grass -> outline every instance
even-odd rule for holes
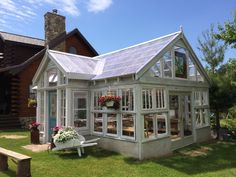
[[[45,152],[35,153],[20,147],[29,144],[29,132],[16,130],[14,131],[0,131],[0,135],[10,135],[12,134],[28,136],[27,138],[16,140],[0,138],[0,146],[12,150],[32,157],[31,167],[32,177],[78,177],[82,176],[95,177],[111,177],[120,176],[124,177],[128,176],[141,177],[163,177],[179,177],[189,176],[214,177],[236,177],[236,143],[231,143],[217,142],[191,146],[177,151],[171,156],[158,159],[153,159],[141,161],[131,158],[126,157],[116,153],[103,150],[97,147],[92,147],[86,148],[86,154],[80,158],[77,155],[77,151],[61,152]],[[4,172],[0,172],[0,177],[11,177],[15,176],[16,166],[10,159],[9,162],[9,170]]]

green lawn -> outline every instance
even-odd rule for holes
[[[128,158],[113,152],[106,151],[96,147],[86,148],[86,154],[81,158],[78,157],[76,151],[64,152],[49,152],[34,153],[28,150],[23,149],[21,146],[29,144],[29,138],[15,140],[0,138],[0,146],[32,157],[31,169],[32,177],[75,177],[82,176],[103,177],[122,176],[120,177],[130,176],[145,176],[149,177],[170,176],[176,177],[193,176],[200,176],[204,177],[209,176],[232,177],[236,177],[236,143],[229,143],[217,142],[209,144],[201,144],[202,149],[208,149],[207,154],[194,157],[190,156],[189,151],[198,150],[201,146],[194,146],[185,148],[175,152],[172,156],[159,159],[146,160],[141,162],[132,158]],[[15,176],[16,165],[9,159],[9,170],[5,172],[0,172],[0,177],[11,177]],[[29,131],[16,131],[6,132],[0,131],[0,136],[8,134],[26,135],[29,136]]]

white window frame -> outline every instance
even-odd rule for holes
[[[75,92],[85,93],[86,103],[86,109],[81,109],[82,110],[86,110],[86,126],[84,127],[75,127],[80,129],[78,130],[87,130],[89,127],[89,111],[88,107],[89,109],[88,102],[88,91],[74,90],[72,90],[72,103],[73,101],[72,106],[72,123],[74,127],[74,120],[75,122],[74,116],[75,110],[79,110],[79,109],[75,109],[74,101],[75,97],[74,96]]]
[[[121,126],[121,137],[127,139],[135,140],[136,134],[136,118],[135,114],[129,113],[122,113],[120,114]],[[123,115],[122,117],[123,114],[131,114],[133,116],[134,128],[134,136],[132,137],[133,136],[129,136],[123,135],[123,118],[122,120]]]
[[[106,113],[105,116],[106,117],[105,120],[106,120],[105,127],[105,135],[113,137],[118,137],[119,131],[119,123],[118,114],[116,113]],[[116,116],[116,127],[117,125],[116,130],[116,134],[110,133],[108,133],[108,114],[115,114]]]

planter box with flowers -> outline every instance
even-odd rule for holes
[[[31,144],[40,144],[39,135],[39,131],[38,127],[40,124],[41,123],[33,122],[29,125],[30,129],[31,139]]]
[[[76,130],[72,129],[74,128],[68,127],[64,129],[60,129],[57,134],[53,137],[55,146],[56,146],[56,149],[62,149],[74,147],[74,146],[78,146],[82,144],[84,140],[79,139],[80,137]]]
[[[108,95],[104,96],[102,96],[99,98],[99,102],[103,108],[104,107],[118,109],[119,109],[120,105],[120,100],[122,99],[118,96]]]

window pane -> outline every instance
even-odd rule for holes
[[[134,115],[130,114],[122,114],[122,135],[125,136],[134,137],[134,133],[135,129],[134,124]]]
[[[57,73],[57,69],[53,68],[54,69],[50,69],[47,73],[48,77],[48,86],[56,86],[57,84],[58,78]]]
[[[152,109],[152,89],[143,89],[142,91],[143,105],[143,109]]]
[[[181,119],[181,118],[179,114],[179,96],[177,95],[170,95],[169,98],[169,103],[170,111],[169,109],[170,119],[171,134],[171,138],[176,138],[180,137],[180,125],[179,127]]]
[[[188,72],[190,81],[191,80],[196,81],[196,69],[194,63],[193,63],[191,58],[189,58],[189,71]]]
[[[71,46],[69,48],[69,53],[73,54],[77,54],[77,49],[75,47]]]
[[[164,71],[163,74],[164,72],[164,77],[172,77],[172,62],[171,53],[169,50],[168,52],[164,54],[163,59],[164,67]]]
[[[66,119],[66,115],[65,117],[66,111],[65,112],[66,109],[66,104],[65,103],[66,99],[65,94],[65,90],[61,90],[61,126],[65,126],[66,124],[65,125]]]
[[[165,134],[167,132],[166,121],[166,116],[164,115],[157,115],[157,134]]]
[[[186,54],[185,54],[183,50],[183,52],[179,52],[180,50],[176,51],[175,52],[175,76],[181,78],[187,78],[187,61]]]
[[[115,114],[107,114],[107,133],[112,134],[117,134],[117,115]]]
[[[102,108],[100,102],[99,104],[99,99],[102,95],[102,91],[94,91],[94,96],[93,100],[94,106],[94,110],[101,110]]]
[[[164,89],[156,89],[156,107],[159,108],[165,108],[165,93]]]
[[[61,71],[60,74],[60,84],[66,84],[66,77]]]
[[[74,92],[73,97],[74,95],[74,126],[77,127],[86,127],[87,125],[87,94],[84,92]]]
[[[40,125],[41,123],[40,127],[39,125],[40,131],[44,131],[45,118],[44,107],[44,92],[41,92],[40,101]]]
[[[94,131],[97,132],[103,132],[103,118],[102,113],[94,113]]]
[[[197,81],[203,82],[204,80],[200,73],[197,71]]]
[[[144,117],[144,137],[146,138],[150,138],[155,136],[154,133],[154,115],[152,114],[145,114]]]
[[[161,68],[160,61],[158,61],[152,68],[151,66],[151,70],[152,76],[157,77],[161,77]]]
[[[191,100],[190,96],[186,96],[182,97],[184,98],[184,110],[183,115],[184,113],[183,117],[184,131],[184,136],[187,136],[192,135],[192,125],[191,110]]]
[[[133,111],[134,105],[133,89],[129,89],[131,88],[127,89],[122,89],[122,110],[125,111]]]

